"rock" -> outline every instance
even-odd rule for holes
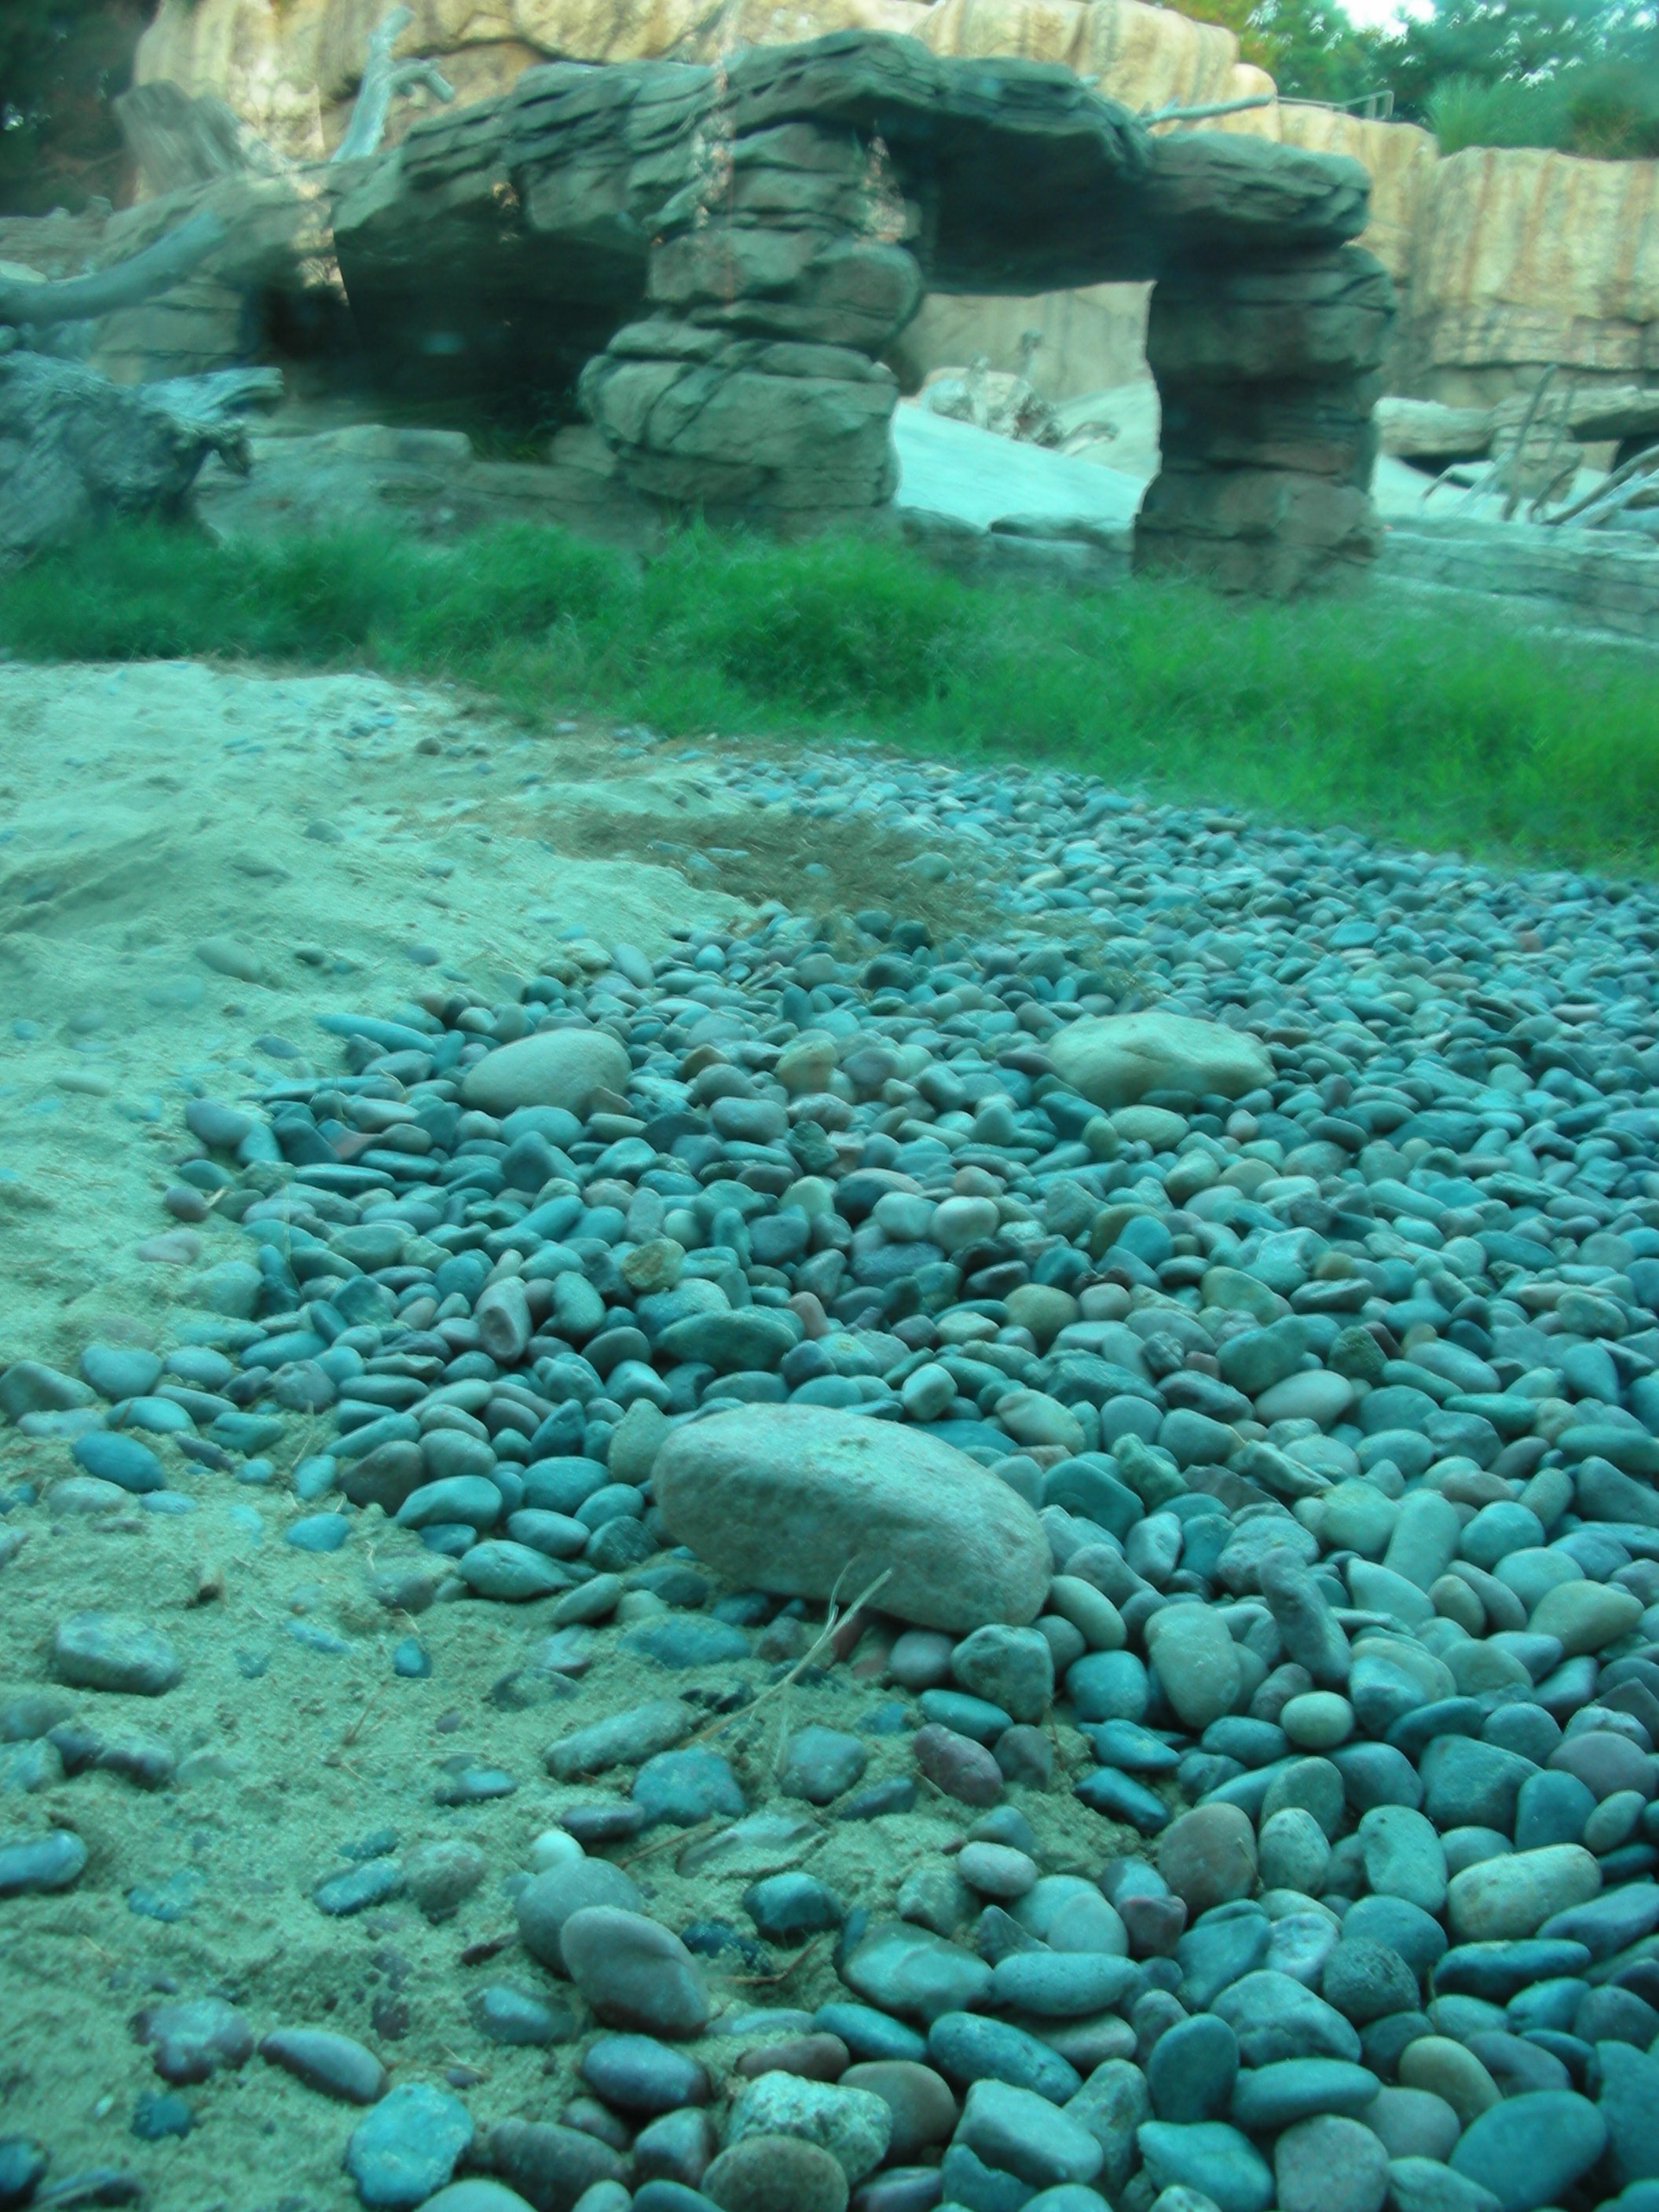
[[[1247,1974],[1217,1996],[1213,2008],[1235,2029],[1243,2064],[1255,2068],[1296,2057],[1331,2057],[1357,2063],[1362,2052],[1358,2032],[1336,2010],[1291,1977],[1273,1970],[1261,1970]]]
[[[122,1432],[94,1429],[77,1437],[71,1449],[75,1461],[94,1477],[117,1484],[123,1490],[140,1495],[164,1490],[167,1480],[158,1457],[137,1437]]]
[[[873,1928],[846,1960],[841,1970],[847,1984],[878,2009],[929,2023],[945,2013],[963,2009],[981,2001],[992,1986],[992,1970],[980,1958],[927,1931],[899,1921]]]
[[[1017,1722],[1036,1723],[1043,1718],[1054,1692],[1054,1659],[1048,1640],[1036,1630],[990,1624],[970,1633],[955,1646],[951,1660],[951,1674],[963,1689],[1003,1709]]]
[[[1249,1817],[1235,1806],[1217,1804],[1200,1807],[1176,1820],[1159,1837],[1158,1868],[1172,1891],[1184,1901],[1194,1917],[1234,1899],[1249,1896],[1255,1887],[1256,1874],[1256,1842]]]
[[[79,1836],[65,1830],[52,1829],[36,1835],[0,1834],[0,1899],[38,1892],[51,1892],[70,1887],[85,1869],[88,1856],[87,1846]]]
[[[413,2081],[392,2087],[354,2129],[346,2148],[345,2165],[363,2203],[374,2212],[411,2212],[444,2188],[473,2137],[473,2125],[464,2105],[453,2094]]]
[[[1601,1885],[1601,1871],[1592,1854],[1577,1844],[1564,1844],[1486,1860],[1452,1876],[1448,1888],[1447,1913],[1454,1936],[1463,1941],[1492,1941],[1533,1936],[1554,1913],[1564,1912],[1596,1895]]]
[[[683,2106],[707,2105],[713,2091],[707,2071],[701,2063],[649,2036],[603,2035],[590,2045],[580,2063],[581,2077],[606,2103],[626,2113],[653,2117]]]
[[[1206,1606],[1179,1606],[1152,1613],[1146,1625],[1147,1647],[1154,1671],[1182,1722],[1196,1734],[1233,1708],[1241,1687],[1239,1664],[1232,1637],[1218,1613]]]
[[[513,2047],[538,2047],[572,2040],[580,2032],[580,2023],[574,2009],[547,2002],[538,1996],[511,1984],[489,1984],[470,1993],[468,2010],[479,2032],[493,2041]]]
[[[574,2206],[587,2193],[617,2183],[627,2168],[611,2148],[592,2134],[568,2126],[511,2119],[493,2125],[489,2138],[489,2159],[496,2172],[533,2204],[563,2203]]]
[[[653,1473],[659,1504],[669,1532],[732,1581],[796,1595],[827,1599],[838,1586],[844,1600],[880,1574],[890,1574],[878,1595],[881,1609],[923,1626],[961,1633],[994,1621],[1021,1627],[1036,1617],[1048,1585],[1048,1547],[1035,1514],[1010,1488],[952,1448],[915,1432],[817,1407],[753,1406],[720,1414],[676,1431],[659,1453]],[[938,1540],[946,1526],[952,1533],[947,1547]]]
[[[868,1763],[868,1747],[858,1737],[813,1723],[793,1732],[787,1742],[778,1772],[778,1781],[782,1795],[826,1806],[860,1780]]]
[[[1358,1831],[1368,1884],[1374,1893],[1402,1898],[1429,1913],[1438,1913],[1444,1904],[1448,1881],[1443,1845],[1432,1823],[1414,1808],[1399,1804],[1374,1807],[1361,1816]]]
[[[1226,2123],[1214,2121],[1187,2124],[1151,2120],[1137,2128],[1136,2140],[1153,2189],[1185,2188],[1198,2191],[1224,2212],[1264,2212],[1273,2202],[1274,2176],[1247,2137]]]
[[[556,1107],[582,1115],[596,1089],[626,1091],[632,1073],[625,1048],[605,1030],[561,1028],[499,1046],[470,1070],[462,1085],[465,1104],[500,1117],[523,1108]]]
[[[1264,2137],[1321,2113],[1335,2113],[1349,2117],[1370,2113],[1380,2090],[1376,2075],[1364,2068],[1342,2060],[1308,2057],[1273,2062],[1239,2076],[1231,2098],[1230,2118],[1253,2136]]]
[[[1538,2208],[1561,2203],[1572,2187],[1601,2158],[1608,2139],[1603,2116],[1588,2100],[1568,2090],[1524,2093],[1492,2106],[1468,2126],[1449,2160],[1453,2172],[1492,2192],[1505,2212],[1538,2212]]]
[[[1545,1594],[1534,1608],[1528,1625],[1530,1633],[1556,1638],[1567,1656],[1599,1650],[1630,1631],[1640,1617],[1641,1603],[1633,1592],[1583,1582],[1560,1583]]]
[[[1622,2189],[1635,2182],[1659,2178],[1659,2058],[1624,2041],[1604,2040],[1595,2046],[1601,2080],[1596,2106],[1607,2130],[1607,2171],[1613,2187]]]
[[[160,1632],[126,1616],[91,1611],[75,1613],[58,1624],[52,1642],[52,1666],[58,1679],[71,1686],[148,1697],[164,1695],[182,1680],[182,1667],[170,1644]]]
[[[525,2198],[496,2182],[484,2179],[472,2178],[456,2183],[453,2182],[428,2199],[421,2212],[534,2212]]]
[[[844,2212],[848,2200],[848,2178],[840,2163],[828,2151],[795,2136],[779,2134],[750,2136],[720,2153],[705,2171],[699,2185],[703,2197],[726,2212]]]
[[[563,1923],[561,1945],[565,1967],[599,2017],[610,2024],[659,2035],[686,2036],[699,2034],[709,2018],[710,2000],[701,1967],[676,1936],[637,1912],[604,1905],[582,1907]]]
[[[1382,2147],[1370,2130],[1355,2119],[1323,2115],[1300,2121],[1279,2136],[1273,2148],[1279,2212],[1381,2212],[1389,2188],[1389,2165]]]
[[[568,1586],[568,1578],[557,1564],[531,1547],[508,1540],[495,1540],[472,1546],[457,1561],[457,1572],[479,1597],[509,1602],[526,1602],[558,1593]]]
[[[260,2057],[295,2075],[308,2087],[354,2105],[372,2105],[386,2094],[389,2081],[385,2068],[374,2055],[350,2038],[332,2031],[310,2028],[275,2029],[265,2035],[258,2045]]]
[[[93,1406],[95,1393],[87,1383],[64,1374],[38,1361],[17,1360],[0,1373],[0,1414],[15,1425],[29,1413],[69,1411]]]
[[[1231,2028],[1216,2015],[1201,2013],[1177,2023],[1160,2036],[1150,2056],[1146,2070],[1152,2108],[1159,2120],[1182,2124],[1218,2119],[1227,2112],[1238,2072],[1238,2045]]]
[[[1360,2028],[1389,2014],[1413,2010],[1418,2004],[1419,1993],[1414,1975],[1401,1955],[1385,1944],[1358,1936],[1350,1937],[1345,1933],[1326,1959],[1320,1985],[1322,1996],[1346,2019]]]
[[[979,2080],[969,2087],[955,2140],[988,2166],[1013,2174],[1038,2191],[1091,2181],[1103,2167],[1104,2155],[1100,2144],[1088,2130],[1032,2091],[993,2080]]]
[[[982,1746],[948,1728],[932,1723],[917,1730],[912,1743],[918,1770],[944,1794],[966,1804],[982,1806],[994,1804],[1002,1794],[1003,1778],[995,1757]]]
[[[692,1730],[696,1720],[691,1708],[678,1699],[657,1699],[596,1722],[567,1735],[549,1747],[544,1759],[550,1772],[556,1780],[569,1782],[623,1765],[641,1765],[655,1755],[677,1747]]]
[[[956,2100],[945,2081],[933,2069],[912,2061],[889,2058],[850,2066],[840,2077],[840,2086],[878,2096],[889,2106],[892,2124],[886,2154],[888,2163],[902,2165],[949,2139],[958,2117]]]
[[[1000,1960],[992,1972],[997,2002],[1044,2020],[1083,2018],[1118,2007],[1141,1982],[1140,1970],[1132,1960],[1097,1950],[1015,1952]]]
[[[1475,2055],[1449,2037],[1430,2035],[1415,2038],[1401,2054],[1398,2070],[1401,2084],[1432,2093],[1449,2104],[1466,2128],[1499,2101],[1499,2092],[1490,2074]]]
[[[488,1868],[484,1856],[477,1846],[462,1837],[449,1837],[418,1846],[405,1856],[402,1869],[405,1889],[428,1919],[434,1923],[452,1917],[465,1899],[477,1890]]]
[[[219,2069],[238,2069],[253,2054],[254,2039],[245,2015],[224,2000],[210,1996],[172,2002],[140,2013],[134,2026],[142,2040],[154,2046],[154,2065],[163,2079],[176,2084],[204,2082]]]
[[[1397,2212],[1499,2212],[1499,2201],[1490,2191],[1452,2171],[1449,2166],[1425,2157],[1408,2157],[1389,2160],[1390,2196]]]
[[[1065,2103],[1081,2084],[1074,2068],[1036,2037],[1011,2023],[985,2019],[966,2012],[946,2014],[933,2022],[928,2033],[928,2055],[947,2078],[962,2084],[981,2080],[998,2080],[1031,2092],[1055,2104]]]
[[[562,1937],[568,1921],[577,1911],[597,1907],[611,1907],[630,1915],[637,1912],[643,1901],[635,1884],[621,1868],[605,1859],[579,1858],[537,1875],[518,1892],[514,1903],[521,1942],[534,1959],[554,1972],[566,1971]]]
[[[891,2108],[883,2098],[869,2091],[810,2081],[791,2074],[775,2072],[762,2075],[738,2091],[726,2124],[727,2148],[753,2137],[790,2136],[809,2142],[833,2156],[850,2186],[855,2186],[881,2162],[893,2130]]]
[[[1260,1874],[1264,1889],[1282,1888],[1316,1896],[1322,1889],[1331,1856],[1331,1847],[1319,1823],[1302,1807],[1285,1807],[1262,1822],[1259,1840]]]
[[[1273,1063],[1257,1042],[1238,1031],[1180,1015],[1150,1012],[1090,1018],[1068,1024],[1048,1048],[1050,1064],[1066,1084],[1097,1105],[1109,1109],[1133,1105],[1153,1091],[1176,1091],[1232,1098],[1273,1083]]]
[[[716,1814],[740,1816],[745,1809],[744,1797],[727,1761],[717,1753],[696,1747],[660,1753],[641,1767],[635,1778],[631,1796],[645,1814],[647,1824],[665,1821],[678,1826],[692,1826]]]

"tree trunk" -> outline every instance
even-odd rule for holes
[[[88,367],[20,349],[0,355],[0,569],[17,565],[33,553],[112,518],[179,514],[204,463],[214,453],[240,471],[247,468],[246,434],[241,410],[280,397],[279,373],[257,370],[137,386],[118,386]]]

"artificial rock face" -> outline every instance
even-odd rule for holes
[[[1228,587],[1281,591],[1339,580],[1375,549],[1367,483],[1376,374],[1394,308],[1388,276],[1352,241],[1367,222],[1366,173],[1354,161],[1221,131],[1158,136],[1059,64],[942,57],[909,37],[853,30],[794,45],[750,47],[724,65],[659,61],[531,68],[506,94],[420,121],[397,148],[358,161],[226,179],[168,195],[168,215],[208,201],[227,222],[228,244],[204,281],[288,299],[278,323],[323,289],[343,294],[374,385],[404,401],[460,395],[538,422],[586,414],[633,493],[661,506],[798,528],[867,516],[890,501],[897,477],[890,428],[898,384],[884,360],[928,289],[1013,297],[1115,281],[1154,283],[1149,351],[1164,406],[1164,465],[1137,531],[1139,566],[1193,569]]]

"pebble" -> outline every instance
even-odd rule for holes
[[[311,2028],[280,2028],[269,2032],[258,2043],[259,2056],[294,2075],[310,2087],[351,2104],[371,2105],[386,2094],[389,2078],[382,2063],[360,2043],[335,2031]]]
[[[53,1892],[71,1887],[84,1871],[88,1857],[88,1847],[79,1836],[67,1830],[52,1829],[42,1833],[0,1835],[0,1899],[37,1892]]]
[[[1524,2093],[1496,2104],[1469,2124],[1449,2160],[1452,2172],[1491,2192],[1504,2212],[1538,2212],[1538,2208],[1559,2203],[1601,2156],[1607,2141],[1607,2124],[1595,2105],[1570,2090]]]
[[[738,2091],[726,2122],[726,2136],[728,2148],[754,2137],[791,2136],[815,2145],[836,2160],[849,2186],[854,2186],[875,2169],[885,2154],[892,2132],[892,2110],[885,2099],[872,2091],[810,2081],[790,2074],[774,2072],[761,2075]]]
[[[160,1631],[129,1617],[94,1611],[74,1613],[58,1624],[52,1638],[52,1662],[59,1680],[71,1686],[124,1694],[158,1697],[176,1686],[182,1678],[182,1666],[170,1643]]]
[[[556,1973],[565,1972],[562,1937],[565,1924],[574,1913],[588,1908],[607,1906],[633,1914],[643,1901],[637,1886],[622,1869],[606,1859],[581,1857],[548,1868],[519,1889],[514,1900],[520,1941],[532,1957]]]
[[[725,1413],[674,1432],[659,1456],[653,1474],[668,1532],[737,1583],[825,1600],[850,1576],[867,1583],[883,1576],[882,1608],[920,1626],[964,1632],[994,1621],[1021,1626],[1036,1618],[1050,1575],[1048,1547],[1036,1516],[1024,1500],[953,1446],[910,1429],[884,1433],[850,1413],[811,1407],[750,1407]],[[948,1548],[935,1541],[941,1522],[953,1531]]]
[[[473,2138],[473,2122],[459,2099],[447,2092],[417,2081],[398,2084],[374,2106],[351,2132],[345,2151],[345,2166],[369,2212],[411,2212],[444,2189]]]
[[[564,1966],[601,2021],[658,2035],[685,2037],[700,2034],[709,2016],[711,2002],[704,1975],[694,1957],[672,1932],[637,1912],[602,1905],[580,1907],[564,1921],[559,1943]]]
[[[813,1941],[852,1996],[756,2027],[757,2076],[829,2092],[838,2065],[913,2066],[948,2100],[872,2182],[870,2204],[1122,2202],[1137,2145],[1165,2212],[1377,2206],[1380,2146],[1396,2212],[1516,2211],[1647,2172],[1649,1994],[1585,1973],[1652,1936],[1659,1581],[1659,1103],[1646,894],[1568,874],[1510,878],[1207,812],[1117,805],[1081,778],[889,764],[853,754],[799,768],[722,761],[710,779],[809,828],[854,812],[998,856],[1000,939],[958,939],[878,914],[691,933],[656,959],[568,937],[499,1006],[423,969],[418,1006],[328,1018],[357,1073],[285,1085],[264,1110],[219,1074],[186,1116],[209,1151],[176,1171],[240,1245],[185,1285],[210,1346],[87,1346],[78,1376],[23,1361],[0,1374],[0,1413],[78,1468],[7,1518],[52,1545],[187,1505],[227,1476],[285,1478],[292,1410],[325,1428],[293,1481],[304,1513],[284,1533],[319,1578],[357,1572],[353,1522],[373,1505],[401,1520],[369,1586],[413,1613],[461,1711],[477,1649],[454,1633],[517,1601],[534,1625],[480,1711],[583,1700],[541,1737],[555,1799],[594,1854],[508,1879],[531,1958],[561,1973],[565,1927],[623,2033],[694,2068],[709,1973],[763,1972],[768,1942]],[[485,1890],[495,1848],[483,1827],[403,1853],[388,1836],[313,1888],[325,1911],[454,1913]],[[550,2118],[492,2130],[493,2181],[422,2177],[461,2212],[617,2191],[623,2166],[605,2140]],[[666,2106],[655,2191],[795,2190],[837,2187],[799,2134],[714,2149],[697,2103]],[[52,1674],[85,1690],[179,1675],[140,1620],[57,1636]],[[497,1984],[475,1993],[480,2033],[544,2047],[568,2081],[580,2005]],[[736,1824],[673,1849],[685,1944],[647,1913],[659,1869],[599,1856],[645,1824]],[[86,1848],[67,1826],[0,1843],[0,1892],[77,1877]],[[488,1743],[439,1766],[440,1800],[481,1823],[514,1778]],[[4,1770],[74,1802],[60,1714]],[[294,1665],[360,1649],[305,1611],[276,1643]],[[620,2075],[569,2112],[626,2142]],[[415,1701],[434,1661],[407,1637],[387,1691]],[[930,2030],[969,2090],[961,2126],[917,2029]],[[167,1758],[107,1753],[119,1786],[172,1771]],[[1126,947],[1122,977],[1090,946],[1097,914]],[[612,1958],[579,1940],[595,1920],[627,1924]],[[172,1452],[191,1462],[191,1496],[163,1487]],[[756,1723],[744,1701],[801,1668]],[[890,2166],[945,2149],[920,2185]],[[664,1668],[685,1696],[638,1699]]]
[[[801,2137],[782,2134],[757,2134],[730,2145],[711,2162],[701,2177],[701,2198],[726,2212],[844,2212],[848,2201],[848,2181],[842,2163],[827,2150]]]
[[[1279,2136],[1273,2149],[1279,2212],[1381,2212],[1389,2189],[1389,2166],[1384,2148],[1370,2129],[1355,2119],[1323,2114],[1302,2120]]]

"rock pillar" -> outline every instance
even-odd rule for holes
[[[897,473],[890,429],[897,381],[877,357],[911,319],[923,294],[920,269],[897,238],[906,218],[881,185],[875,157],[858,135],[844,128],[794,120],[741,134],[711,133],[703,175],[678,196],[649,254],[646,317],[625,325],[582,373],[580,400],[618,456],[624,477],[640,493],[678,505],[786,528],[856,517],[890,499]]]
[[[1363,248],[1341,245],[1272,261],[1175,263],[1153,288],[1146,345],[1162,406],[1162,468],[1145,498],[1134,535],[1136,570],[1192,574],[1223,589],[1283,595],[1306,589],[1339,589],[1358,580],[1377,551],[1381,536],[1368,489],[1376,446],[1372,416],[1395,310],[1393,287],[1383,267]]]

